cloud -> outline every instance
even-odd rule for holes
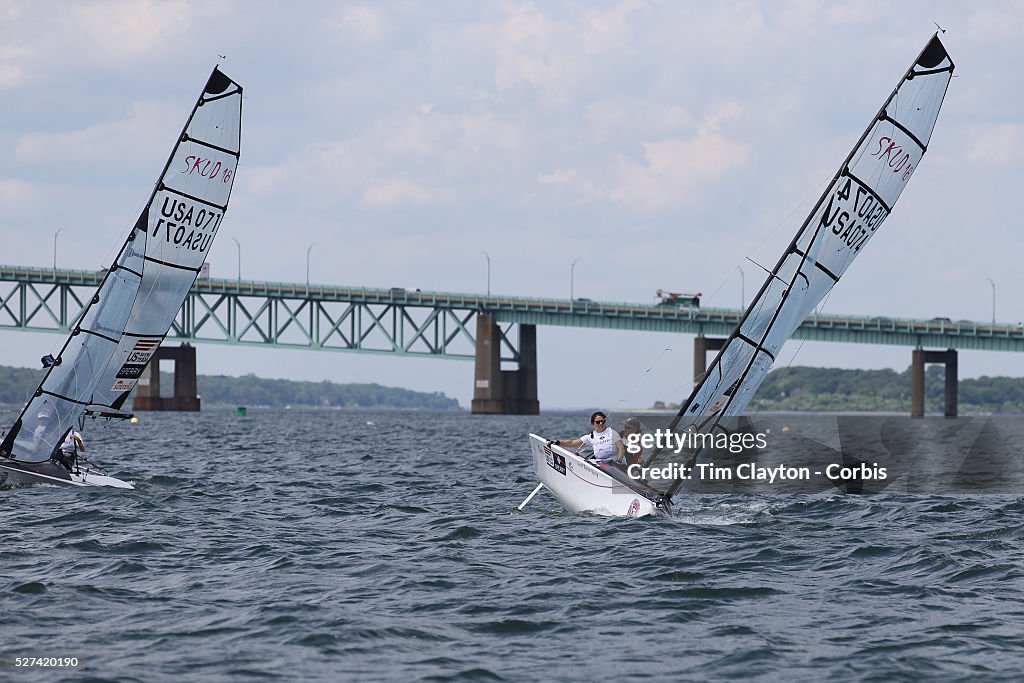
[[[166,107],[153,103],[133,103],[127,116],[121,120],[96,124],[77,131],[54,133],[28,133],[19,138],[15,147],[15,155],[20,161],[37,164],[50,164],[57,158],[63,163],[76,162],[98,162],[100,169],[104,165],[127,162],[133,167],[135,160],[144,158],[152,151],[160,150],[160,140],[164,141],[165,151],[169,151],[171,142],[180,126],[175,112],[170,114]]]
[[[241,169],[241,176],[252,192],[317,193],[335,202],[346,197],[368,207],[381,207],[399,204],[448,204],[457,197],[471,195],[483,185],[507,183],[510,164],[522,164],[519,154],[528,136],[519,126],[490,112],[449,114],[437,113],[431,104],[419,104],[410,112],[378,119],[344,139],[324,141],[308,144],[280,162]]]
[[[494,41],[496,53],[495,83],[499,90],[508,90],[521,83],[530,84],[553,100],[564,100],[565,90],[581,77],[583,65],[576,51],[571,48],[579,39],[568,25],[556,22],[532,5],[514,7],[505,20],[495,30]]]
[[[373,184],[362,193],[362,203],[372,206],[386,206],[406,204],[415,204],[419,205],[432,203],[434,198],[431,192],[415,183],[407,181],[387,181]]]
[[[7,89],[15,87],[21,84],[24,79],[24,71],[18,66],[11,63],[5,55],[0,54],[0,89]]]
[[[19,38],[24,38],[26,33],[18,30],[21,21],[24,7],[11,0],[0,0],[0,89],[6,89],[13,88],[23,83],[26,73],[24,65],[30,61],[33,55],[33,51],[19,44]]]
[[[35,193],[33,186],[23,181],[8,179],[0,179],[0,202],[7,204],[14,204],[18,203],[27,204],[33,200]]]
[[[966,21],[968,36],[981,44],[988,44],[1008,42],[1018,44],[1020,40],[1021,13],[1024,8],[1024,4],[1018,0],[1013,2],[995,3],[979,3],[973,7]]]
[[[522,84],[529,84],[538,90],[548,102],[563,104],[569,101],[573,92],[584,82],[601,72],[601,58],[628,51],[634,35],[627,22],[633,13],[647,4],[641,0],[627,0],[604,11],[590,10],[574,22],[554,20],[531,3],[510,7],[504,21],[492,28],[485,28],[482,32],[488,34],[496,60],[494,80],[499,90],[506,91]]]
[[[596,10],[588,10],[584,17],[584,48],[587,53],[592,54],[610,51],[619,51],[628,50],[633,37],[633,32],[628,23],[630,16],[648,4],[643,0],[626,0],[604,11]]]
[[[619,182],[610,195],[615,202],[646,210],[656,210],[677,205],[691,199],[698,189],[743,165],[749,159],[749,149],[742,144],[732,141],[714,131],[702,131],[697,137],[689,140],[667,140],[644,144],[646,164],[622,162],[619,171]]]
[[[351,6],[345,8],[338,23],[340,27],[364,42],[371,42],[380,38],[384,32],[386,26],[384,18],[374,9],[364,6]]]
[[[639,143],[643,151],[642,162],[620,154],[584,170],[561,168],[537,175],[537,183],[562,193],[575,195],[578,202],[612,202],[635,210],[654,211],[674,207],[691,200],[698,191],[747,163],[751,155],[749,147],[726,136],[720,131],[724,122],[741,116],[742,108],[731,101],[712,111],[699,126],[692,137],[670,137]],[[618,123],[625,110],[612,105],[603,105],[598,110],[589,112],[601,128]],[[663,127],[678,127],[689,118],[682,109],[668,108],[659,116],[651,114],[651,119],[660,120]],[[660,126],[656,125],[646,130],[657,130]],[[604,176],[604,182],[597,179]]]
[[[88,48],[85,54],[89,57],[105,62],[141,58],[170,49],[177,43],[175,37],[189,32],[192,28],[192,13],[190,4],[184,0],[153,2],[149,0],[108,0],[108,1],[72,5],[66,12],[65,26],[70,28],[69,35],[79,35]]]
[[[551,172],[539,174],[535,179],[538,184],[565,195],[573,197],[576,204],[584,204],[605,201],[608,193],[589,179],[581,177],[580,173],[572,169],[557,169]]]
[[[593,143],[598,144],[613,136],[629,135],[638,130],[654,132],[665,134],[677,131],[693,124],[692,117],[685,108],[677,105],[668,105],[658,102],[602,99],[587,105],[584,114],[593,134]]]
[[[973,136],[973,140],[968,152],[968,159],[980,163],[989,163],[1003,165],[1019,165],[1024,159],[1024,124],[1008,123],[990,126],[979,131]]]

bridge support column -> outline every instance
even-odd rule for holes
[[[945,386],[944,397],[945,409],[944,413],[945,417],[956,417],[958,412],[958,358],[956,349],[949,349],[945,351],[931,351],[917,348],[912,351],[911,382],[911,418],[924,418],[925,410],[925,366],[929,363],[943,363],[945,367]]]
[[[536,325],[519,324],[519,368],[515,370],[501,370],[501,332],[490,314],[479,313],[477,317],[474,397],[471,406],[471,414],[539,414],[539,402],[537,396]]]
[[[154,354],[143,374],[140,378],[133,403],[133,411],[200,411],[200,400],[197,394],[196,350],[190,344],[177,347],[160,347]],[[174,360],[174,396],[170,398],[160,397],[160,360]]]
[[[718,351],[722,349],[728,339],[722,338],[712,338],[701,335],[694,338],[694,380],[695,384],[702,381],[707,370],[707,351]]]

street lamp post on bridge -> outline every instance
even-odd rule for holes
[[[307,249],[306,268],[306,285],[308,289],[310,282],[310,256],[312,248],[316,245],[316,242],[312,242]]]
[[[574,270],[577,263],[582,257],[577,257],[572,263],[571,267],[570,276],[570,312],[574,311]]]
[[[741,315],[745,308],[745,275],[743,270],[738,265],[737,268],[741,276],[741,304],[740,309]]]
[[[488,254],[485,250],[484,252],[482,252],[486,259],[487,263],[487,295],[490,296],[491,292],[491,261]]]
[[[237,279],[240,283],[241,277],[241,249],[240,244],[237,238],[232,237],[232,239],[235,243],[237,247],[237,261],[238,265],[237,274]]]
[[[985,278],[990,282],[992,289],[992,322],[994,326],[996,319],[996,287],[994,281],[990,278]]]
[[[64,228],[62,227],[56,230],[54,236],[53,259],[53,270],[56,274],[57,264],[57,239],[58,235],[62,232]]]

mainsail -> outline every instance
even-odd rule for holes
[[[227,209],[239,156],[242,88],[215,67],[171,154],[147,204],[112,265],[34,395],[0,445],[0,455],[24,462],[45,462],[86,409],[117,414],[165,336],[199,272]]]
[[[885,220],[926,151],[942,103],[955,67],[936,33],[922,51],[859,140],[803,224],[703,378],[686,401],[671,424],[673,431],[691,430],[706,434],[726,431],[721,419],[743,413],[787,340],[839,280]],[[670,499],[683,480],[650,482]],[[667,462],[679,456],[665,451],[653,454],[649,461]]]

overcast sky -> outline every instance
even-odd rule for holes
[[[994,282],[998,320],[1024,321],[1021,219],[1011,200],[1024,189],[1024,98],[1020,95],[1024,2],[683,2],[269,2],[39,2],[0,0],[0,263],[48,267],[58,227],[58,265],[77,269],[108,266],[141,208],[199,91],[215,62],[244,88],[242,156],[230,208],[209,258],[213,277],[236,277],[240,242],[242,278],[305,282],[307,249],[312,242],[311,280],[328,284],[483,293],[489,253],[493,293],[567,298],[575,258],[575,295],[597,300],[651,302],[657,289],[704,292],[704,305],[736,307],[759,288],[764,275],[750,260],[772,266],[862,131],[938,25],[957,68],[928,152],[892,214],[826,302],[826,313],[991,320]],[[683,399],[690,391],[692,336],[541,327],[538,331],[541,407],[638,406]],[[467,407],[472,393],[472,363],[360,355],[200,346],[200,373],[366,382],[448,393]],[[790,342],[779,364],[902,369],[910,362],[910,348]],[[0,332],[1,364],[37,367],[39,356],[60,347],[60,336]],[[960,354],[961,376],[1024,375],[1023,355],[966,351]]]

